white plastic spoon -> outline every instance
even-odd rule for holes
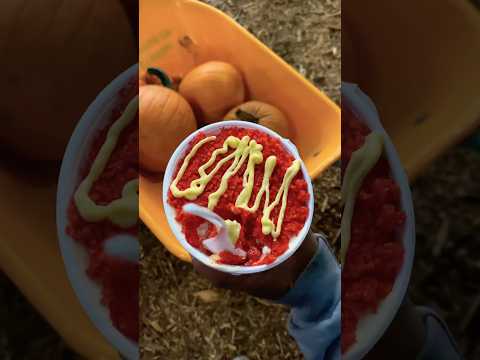
[[[207,208],[198,205],[193,203],[190,203],[183,206],[183,211],[185,212],[202,218],[213,224],[217,228],[218,232],[216,237],[207,239],[203,241],[203,245],[210,251],[215,254],[225,251],[241,257],[246,257],[246,252],[241,249],[235,247],[229,239],[225,220],[217,214]]]
[[[116,235],[108,239],[104,244],[104,249],[106,254],[110,256],[133,262],[138,262],[140,254],[140,246],[138,240],[134,237],[129,235],[125,235]]]

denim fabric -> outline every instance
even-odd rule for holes
[[[319,247],[316,254],[289,292],[276,302],[288,305],[292,308],[289,320],[289,331],[296,341],[306,360],[341,360],[340,342],[341,332],[341,269],[326,242],[321,236],[317,235]],[[455,343],[446,325],[436,313],[424,307],[417,308],[425,323],[426,329],[426,337],[424,347],[416,360],[462,360]]]
[[[458,351],[456,344],[451,335],[446,324],[444,322],[437,314],[430,309],[425,307],[416,307],[422,317],[425,325],[426,333],[426,337],[424,346],[421,352],[417,358],[417,360],[461,360],[462,358]]]
[[[341,321],[341,269],[324,239],[317,235],[319,246],[315,256],[296,282],[294,287],[278,302],[292,307],[289,322],[289,331],[296,341],[307,360],[334,360],[341,358],[340,347]]]

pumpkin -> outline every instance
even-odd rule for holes
[[[9,35],[0,37],[2,80],[0,87],[2,95],[0,99],[0,145],[22,159],[37,161],[56,161],[61,159],[74,128],[89,105],[110,82],[126,69],[138,61],[137,47],[129,21],[120,2],[113,0],[71,0],[68,4],[54,0],[34,0],[28,1],[4,0],[0,14],[3,34]]]
[[[245,88],[242,77],[238,70],[233,66],[227,63],[218,61],[210,61],[195,68],[185,75],[179,86],[179,92],[191,105],[196,115],[198,120],[204,123],[211,123],[221,121],[223,116],[228,110],[244,101],[245,97]]]
[[[283,113],[283,112],[274,106],[260,101],[249,101],[234,108],[223,118],[226,120],[240,120],[252,122],[266,127],[274,131],[283,137],[289,138],[291,135],[287,118]]]
[[[173,84],[164,73],[157,69],[149,70],[149,74],[157,76],[162,85],[152,84],[147,84],[139,88],[139,161],[142,169],[155,173],[164,171],[172,154],[183,139],[196,130],[196,120],[193,112],[187,101],[179,94],[169,87]]]
[[[176,76],[168,77],[162,70],[155,68],[149,68],[139,76],[139,86],[143,86],[149,84],[154,84],[166,86],[171,88],[177,91],[181,80],[180,76]]]
[[[146,74],[141,74],[143,75],[140,75],[138,80],[139,86],[140,87],[146,85],[147,85],[147,83]]]

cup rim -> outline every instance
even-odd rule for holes
[[[169,161],[164,175],[163,188],[163,204],[168,223],[176,238],[192,257],[205,265],[217,270],[234,275],[239,275],[257,273],[265,271],[277,266],[287,260],[300,246],[307,235],[311,225],[313,217],[314,205],[314,194],[310,176],[303,161],[301,161],[301,170],[307,185],[308,190],[310,197],[308,205],[309,211],[306,221],[299,233],[294,238],[290,239],[289,248],[271,263],[262,265],[246,266],[219,264],[215,262],[208,256],[188,243],[183,233],[179,224],[175,219],[175,214],[176,210],[168,203],[168,194],[171,182],[179,161],[183,158],[190,143],[200,133],[213,133],[225,128],[236,127],[259,130],[281,141],[287,151],[291,153],[295,159],[301,159],[299,152],[293,143],[289,140],[282,137],[270,129],[258,124],[246,122],[238,120],[229,120],[211,124],[198,129],[183,140],[172,155]]]
[[[408,287],[415,254],[415,220],[412,197],[408,179],[396,150],[389,136],[383,127],[376,107],[372,100],[355,84],[341,82],[342,103],[350,108],[371,130],[382,134],[384,141],[384,152],[389,163],[392,176],[400,188],[401,192],[401,206],[406,215],[406,221],[403,232],[402,239],[404,250],[404,261],[398,274],[391,292],[382,301],[377,312],[373,314],[368,314],[361,319],[356,330],[357,340],[342,357],[346,360],[354,360],[362,358],[370,351],[387,330],[404,300]]]
[[[86,267],[80,264],[78,256],[86,258],[88,252],[65,232],[69,222],[68,217],[68,208],[75,190],[78,185],[79,173],[91,144],[88,140],[104,125],[102,121],[111,112],[106,110],[111,108],[118,97],[118,93],[138,71],[138,64],[134,64],[119,75],[108,85],[104,88],[87,109],[80,119],[68,143],[62,162],[58,183],[56,202],[56,217],[58,240],[60,249],[69,281],[82,307],[94,325],[113,346],[124,356],[129,359],[138,359],[138,344],[126,337],[114,326],[107,308],[101,304],[100,291],[101,287],[86,275]],[[99,296],[92,298],[91,293],[86,291],[86,288],[98,289]]]

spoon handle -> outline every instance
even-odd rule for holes
[[[214,225],[219,229],[225,228],[225,223],[223,219],[218,215],[212,211],[206,208],[193,203],[188,204],[184,205],[183,210],[185,212],[193,215],[198,216],[208,221]]]
[[[227,251],[242,257],[246,256],[246,252],[241,249],[235,248],[228,238],[227,230],[224,219],[218,215],[207,208],[198,205],[193,203],[190,203],[183,206],[183,211],[190,214],[198,216],[208,221],[218,228],[218,233],[216,237],[204,240],[203,245],[209,250],[214,253],[219,253],[223,251]]]

